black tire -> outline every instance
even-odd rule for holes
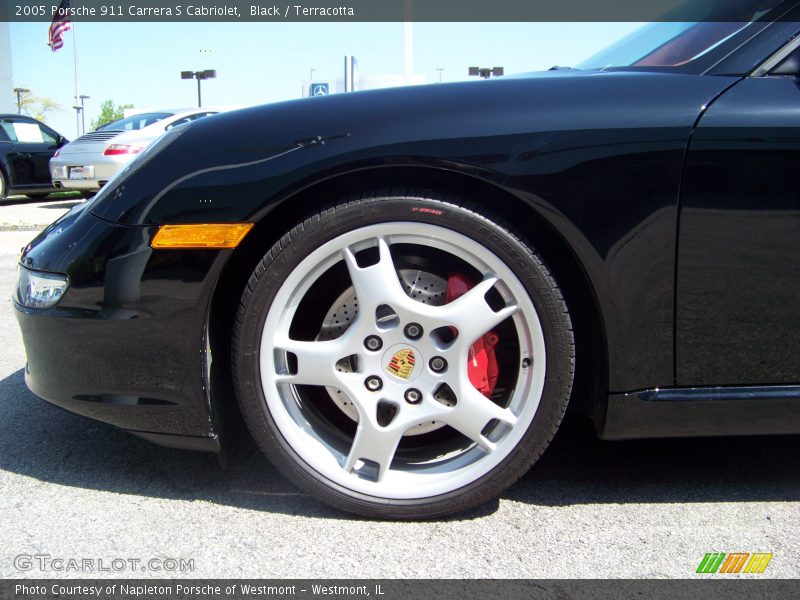
[[[284,235],[258,263],[244,291],[235,325],[232,356],[235,389],[245,421],[258,444],[272,462],[286,477],[326,504],[368,517],[411,519],[439,517],[469,509],[494,498],[525,474],[547,447],[561,422],[570,394],[574,369],[574,342],[570,317],[560,290],[541,258],[509,227],[476,206],[454,198],[391,192],[364,195],[315,214]],[[336,308],[329,300],[352,283],[346,278],[350,268],[360,269],[362,263],[338,264],[317,277],[314,273],[328,267],[314,266],[315,255],[356,235],[371,239],[372,231],[391,231],[392,257],[388,263],[402,279],[404,263],[432,281],[448,276],[444,262],[468,272],[466,253],[472,251],[478,264],[497,265],[494,271],[508,274],[482,300],[488,304],[515,304],[514,316],[492,327],[503,336],[496,349],[501,375],[491,401],[503,416],[489,421],[477,435],[450,413],[441,413],[455,422],[454,427],[423,423],[419,427],[434,427],[412,437],[404,434],[397,449],[382,455],[384,460],[372,461],[355,449],[355,420],[342,415],[344,403],[335,405],[323,392],[332,398],[334,390],[303,385],[264,384],[262,372],[277,383],[279,377],[299,377],[297,368],[291,365],[293,354],[278,350],[261,356],[262,333],[283,319],[293,327],[305,324],[311,337],[318,328],[322,312],[328,306],[326,320]],[[303,440],[304,428],[291,425],[292,410],[283,411],[291,395],[295,396],[316,437],[336,449],[341,442],[345,463],[359,465],[346,472],[326,471],[334,459],[319,458]],[[422,481],[414,467],[415,456],[435,456],[447,469],[451,463],[441,457],[444,448],[452,450],[466,466],[453,468],[452,477],[433,478],[436,493],[418,492],[413,482]],[[440,408],[425,391],[425,410],[460,410],[469,421],[473,405],[478,411],[480,425],[496,409],[480,402],[473,390],[462,384],[453,394],[455,407]],[[301,276],[312,282],[296,312],[290,314],[282,303],[286,294],[300,294],[292,282]],[[348,382],[364,376],[354,364],[386,364],[386,358],[372,359],[366,350],[349,366]],[[389,412],[414,417],[414,409],[392,394]],[[390,359],[426,354],[412,344],[423,342],[405,342]],[[375,320],[365,308],[361,321],[355,317],[343,328],[372,327]],[[377,394],[390,394],[389,383],[399,390],[408,383],[379,371],[388,386]],[[354,384],[343,389],[346,397],[366,398],[369,394]],[[528,355],[527,344],[544,351],[547,361],[520,358]],[[465,334],[455,359],[475,349]],[[406,229],[410,235],[433,234],[415,245],[402,237]],[[433,381],[437,374],[423,365],[418,381]],[[462,319],[452,335],[468,330],[473,324]],[[381,424],[370,429],[365,418],[365,430],[386,437]],[[380,335],[401,336],[402,324],[398,315],[399,326]],[[264,340],[269,347],[283,337],[269,333]],[[475,320],[496,318],[487,311],[476,315]],[[353,411],[370,410],[365,399]],[[398,486],[406,477],[413,483],[406,489]],[[386,452],[393,442],[380,438]],[[439,248],[438,234],[449,247]],[[423,316],[433,309],[419,307]],[[493,450],[479,450],[482,443]],[[525,395],[525,389],[541,391]],[[524,332],[539,332],[537,338]],[[352,247],[343,246],[342,254]]]
[[[4,175],[2,169],[0,169],[0,200],[5,199],[8,191],[6,180]]]
[[[27,198],[36,200],[37,199],[41,199],[45,198],[50,195],[50,192],[46,192],[42,193],[36,193],[26,194]]]

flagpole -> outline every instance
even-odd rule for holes
[[[81,121],[80,109],[76,108],[79,100],[79,88],[78,67],[77,44],[77,24],[74,18],[72,22],[73,40],[74,77],[75,96],[76,124],[76,138],[82,134],[80,127]]]

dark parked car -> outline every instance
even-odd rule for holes
[[[0,114],[0,200],[12,194],[24,194],[32,198],[43,197],[55,190],[50,177],[49,160],[59,148],[67,144],[68,140],[44,124],[30,117],[13,114]]]
[[[453,513],[493,498],[524,474],[547,447],[568,407],[593,418],[603,439],[800,432],[800,77],[800,9],[795,2],[773,2],[773,9],[749,12],[752,22],[654,23],[579,66],[511,78],[335,95],[230,112],[166,132],[96,196],[49,227],[24,250],[15,302],[28,356],[25,378],[31,391],[55,404],[169,446],[219,451],[237,430],[226,425],[237,404],[254,438],[277,467],[297,485],[336,507],[366,515],[415,519]]]

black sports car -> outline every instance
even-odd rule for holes
[[[30,117],[17,114],[0,114],[0,201],[11,194],[25,194],[32,198],[43,197],[56,190],[50,178],[49,161],[58,149],[67,144],[68,140],[44,124]]]
[[[558,69],[527,76],[327,96],[220,114],[168,132],[89,201],[54,223],[24,250],[15,301],[27,351],[26,382],[33,392],[57,405],[166,445],[219,452],[231,440],[226,417],[237,405],[255,440],[285,476],[334,506],[365,515],[418,519],[459,511],[495,496],[526,472],[548,445],[568,407],[592,417],[602,438],[800,432],[800,47],[798,2],[759,2],[738,22],[654,23],[574,69]]]

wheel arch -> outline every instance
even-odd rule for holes
[[[271,205],[228,261],[216,285],[209,313],[209,335],[216,371],[212,373],[212,409],[227,422],[240,422],[232,387],[230,351],[233,326],[241,295],[255,266],[273,244],[296,224],[337,198],[346,198],[361,193],[378,190],[440,196],[444,193],[459,198],[489,200],[490,209],[473,208],[491,218],[496,218],[540,253],[561,288],[572,317],[576,346],[576,371],[569,407],[594,419],[598,428],[603,425],[608,389],[608,353],[602,309],[589,274],[574,250],[554,224],[526,200],[490,181],[455,171],[424,167],[405,166],[401,167],[381,167],[337,175],[285,196]]]

